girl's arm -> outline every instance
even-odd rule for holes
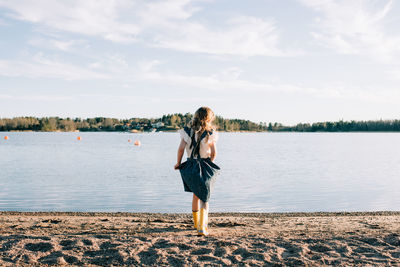
[[[179,144],[177,155],[177,162],[174,167],[175,170],[178,169],[181,163],[182,158],[184,154],[184,151],[186,146],[186,142],[182,139],[181,138],[180,146]]]
[[[216,159],[217,151],[216,144],[214,141],[211,145],[210,143],[211,154],[210,157],[211,161],[214,161],[215,157]]]

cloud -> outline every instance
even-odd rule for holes
[[[89,36],[96,36],[110,41],[126,43],[136,41],[136,36],[140,30],[136,24],[124,22],[121,18],[124,9],[131,8],[132,4],[126,0],[115,1],[101,0],[89,0],[81,1],[77,0],[67,1],[60,1],[46,0],[33,2],[28,0],[17,0],[13,1],[1,0],[0,6],[9,9],[8,16],[14,19],[26,21],[52,29],[81,34]]]
[[[388,89],[377,91],[373,88],[369,88],[338,83],[315,86],[307,86],[299,84],[264,82],[254,82],[240,77],[242,72],[239,68],[232,67],[222,70],[218,73],[209,75],[188,75],[177,73],[165,73],[153,70],[135,74],[129,82],[134,83],[139,82],[143,82],[160,84],[165,86],[169,85],[178,88],[189,88],[207,90],[218,92],[239,93],[245,92],[253,95],[262,94],[268,92],[277,92],[285,94],[289,97],[304,95],[318,98],[333,99],[345,99],[360,100],[372,103],[395,103],[400,101],[400,92],[396,89]],[[230,79],[226,79],[228,74],[234,74]]]
[[[56,101],[62,101],[74,99],[72,98],[74,97],[70,96],[55,95],[49,94],[33,94],[17,95],[13,95],[7,94],[9,95],[0,95],[0,99],[15,100],[20,100],[39,101],[47,101],[51,102]]]
[[[381,1],[361,0],[347,1],[343,0],[339,1],[327,0],[322,1],[316,0],[300,0],[300,2],[316,11],[319,16],[315,20],[315,31],[310,33],[317,42],[342,54],[351,54],[367,56],[383,62],[389,62],[400,55],[400,36],[396,36],[386,33],[387,23],[389,23],[388,16],[393,7],[393,1],[386,1],[383,5]]]
[[[149,45],[180,51],[216,55],[263,56],[285,56],[298,54],[297,52],[283,50],[279,42],[280,36],[276,23],[272,18],[260,18],[249,16],[237,15],[225,20],[209,25],[203,21],[200,22],[193,18],[195,14],[201,11],[201,7],[195,5],[196,1],[185,0],[175,1],[164,1],[148,3],[139,13],[143,28],[154,31],[153,41]]]
[[[140,96],[136,95],[125,94],[121,95],[101,94],[93,93],[95,94],[81,94],[71,96],[78,99],[86,98],[90,101],[93,101],[94,98],[97,101],[108,101],[110,100],[122,102],[131,101],[139,101],[147,103],[162,103],[169,102],[182,103],[195,102],[195,103],[208,101],[212,100],[215,101],[212,96],[196,97],[186,96],[168,97],[155,95],[150,97],[141,95]],[[224,100],[219,100],[222,101]]]
[[[146,61],[140,61],[138,64],[139,69],[142,71],[147,72],[152,70],[157,66],[162,64],[162,62],[158,60],[148,60]]]
[[[140,18],[142,24],[147,25],[151,25],[158,26],[162,25],[165,27],[174,22],[189,19],[195,13],[201,10],[201,8],[194,6],[195,1],[191,0],[171,0],[165,1],[146,1],[141,3],[142,8],[139,10],[138,14]]]
[[[277,29],[276,24],[273,19],[264,19],[252,17],[241,16],[234,19],[229,20],[221,27],[209,27],[197,22],[189,22],[185,24],[176,24],[174,30],[158,34],[155,39],[155,45],[161,47],[181,51],[220,55],[229,55],[252,56],[262,55],[263,56],[288,56],[290,53],[281,49],[279,43],[279,33]]]
[[[42,48],[47,48],[64,51],[70,51],[74,48],[72,47],[80,46],[86,43],[86,41],[82,40],[67,40],[63,39],[39,38],[34,38],[30,40],[29,39],[28,43],[33,46],[36,46]]]
[[[111,80],[125,80],[126,75],[132,70],[128,62],[124,56],[118,53],[113,53],[111,54],[106,54],[100,57],[95,61],[88,64],[88,68],[98,73],[102,73],[107,76]]]
[[[196,18],[195,14],[202,12],[201,1],[189,0],[147,1],[138,0],[134,1],[124,0],[89,0],[81,1],[77,0],[65,1],[44,0],[40,1],[18,0],[9,1],[5,0],[0,0],[0,6],[7,10],[6,16],[16,19],[29,22],[37,26],[44,33],[54,31],[67,32],[100,38],[117,43],[128,43],[139,42],[151,47],[158,47],[186,52],[216,55],[261,56],[292,56],[296,53],[287,49],[283,49],[280,43],[280,33],[273,18],[259,18],[250,16],[234,15],[229,18],[208,24],[203,20]],[[53,46],[65,51],[72,45],[63,41],[52,40]]]
[[[107,75],[93,71],[89,69],[76,65],[59,61],[54,59],[48,58],[39,53],[33,56],[33,58],[29,60],[0,60],[0,75],[4,76],[13,77],[43,78],[58,78],[66,80],[79,80],[102,79],[108,78]]]
[[[400,101],[400,91],[389,89],[377,91],[372,88],[353,86],[338,83],[318,86],[308,86],[297,84],[274,82],[255,82],[242,77],[243,73],[242,69],[238,67],[228,67],[218,72],[205,75],[190,75],[176,72],[159,70],[160,61],[156,59],[137,62],[133,67],[119,54],[106,55],[102,61],[93,63],[88,67],[79,66],[67,63],[63,63],[38,53],[29,61],[12,61],[0,60],[0,75],[14,77],[43,78],[57,78],[67,80],[106,80],[109,84],[113,82],[113,87],[119,87],[128,91],[132,88],[137,88],[137,84],[145,84],[149,88],[155,85],[165,87],[173,87],[177,89],[199,89],[211,91],[210,95],[214,93],[241,93],[245,92],[252,95],[263,95],[268,92],[277,92],[290,97],[303,95],[318,98],[335,99],[346,99],[361,100],[373,103],[395,103]],[[66,100],[64,95],[58,99],[56,95],[29,95],[22,99],[42,101],[51,100]],[[7,95],[0,95],[0,99],[11,98]],[[109,95],[105,94],[104,99],[111,99]]]

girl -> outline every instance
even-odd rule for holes
[[[185,149],[188,156],[193,152],[196,157],[198,156],[208,162],[209,165],[212,165],[219,169],[219,167],[212,163],[216,157],[217,151],[216,146],[217,134],[212,123],[215,117],[213,111],[207,107],[201,107],[195,112],[193,120],[189,123],[189,127],[185,127],[179,131],[181,137],[181,141],[178,149],[177,158],[177,162],[173,168],[178,169],[181,167],[181,162]],[[194,227],[197,229],[198,235],[208,236],[208,229],[207,229],[209,205],[208,201],[213,184],[214,179],[213,178],[210,184],[210,180],[206,181],[196,181],[192,183],[184,183],[185,191],[189,192],[198,192],[198,195],[193,193],[192,208]]]

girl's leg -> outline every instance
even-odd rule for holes
[[[208,235],[208,231],[207,227],[208,223],[208,214],[209,206],[208,202],[204,202],[200,200],[200,216],[199,221],[198,234],[201,235],[207,236]]]
[[[193,220],[195,229],[197,229],[199,225],[199,216],[200,218],[199,205],[200,204],[199,201],[200,201],[198,197],[194,194],[193,193],[192,208]]]
[[[200,200],[199,199],[200,203],[200,208],[207,210],[208,213],[209,207],[209,203],[208,202],[204,202]]]
[[[198,211],[199,211],[200,201],[200,199],[194,194],[193,193],[192,206],[192,210],[193,212]]]

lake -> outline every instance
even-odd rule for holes
[[[221,174],[218,178],[210,202],[210,212],[238,211],[243,212],[345,211],[363,211],[400,210],[400,133],[219,133],[218,154],[215,162],[222,168]],[[111,132],[83,133],[0,132],[0,210],[7,211],[96,211],[159,212],[191,212],[191,194],[184,192],[179,172],[174,170],[179,137],[179,133],[121,133]],[[133,146],[134,140],[140,140],[141,146]],[[7,134],[10,140],[3,140]]]

